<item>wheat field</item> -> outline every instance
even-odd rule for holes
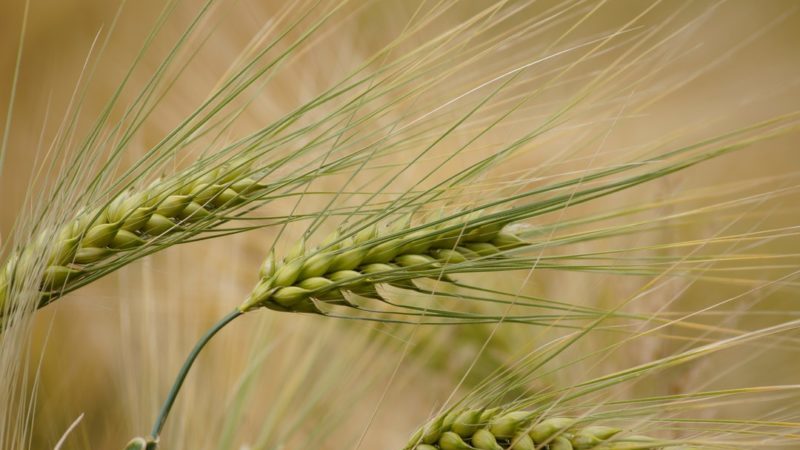
[[[135,249],[106,248],[62,283],[64,292],[44,292],[42,260],[6,295],[0,339],[0,449],[121,449],[135,436],[147,437],[180,367],[204,331],[260,291],[275,288],[275,268],[259,271],[266,258],[284,266],[329,251],[381,245],[383,236],[394,237],[392,258],[358,259],[358,282],[326,296],[300,283],[307,278],[331,277],[330,266],[282,284],[309,288],[301,303],[274,303],[275,289],[210,340],[186,378],[159,438],[159,449],[332,449],[475,448],[475,429],[463,433],[467,448],[413,439],[418,429],[468,411],[535,411],[523,435],[547,418],[568,417],[625,431],[583,448],[650,448],[791,449],[800,447],[800,237],[800,11],[795,1],[751,2],[526,1],[299,1],[225,0],[199,1],[8,0],[0,3],[0,162],[0,259],[5,267],[27,248],[51,249],[72,220],[102,211],[122,192],[155,192],[149,199],[196,194],[197,180],[186,180],[209,167],[220,185],[256,178],[265,193],[208,208],[214,221],[174,218],[162,232],[134,230],[144,241]],[[486,224],[513,231],[522,243],[478,255],[479,242],[441,234],[447,224],[461,237]],[[225,177],[243,154],[252,172]],[[495,433],[504,448],[527,448],[513,437]],[[530,438],[536,449],[567,448]],[[384,264],[377,275],[363,268],[372,261]],[[620,437],[653,436],[650,445]],[[397,255],[428,257],[402,264]],[[423,251],[411,251],[425,232]]]

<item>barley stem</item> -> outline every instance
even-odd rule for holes
[[[182,366],[175,380],[161,409],[151,432],[151,441],[156,444],[161,431],[185,379],[194,362],[201,351],[216,333],[236,318],[242,314],[237,308],[220,320],[205,333],[196,344]]]

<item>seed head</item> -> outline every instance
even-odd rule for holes
[[[479,409],[452,410],[434,419],[427,425],[416,432],[405,448],[421,450],[464,450],[468,449],[487,450],[589,450],[702,450],[698,447],[687,447],[682,444],[655,439],[647,436],[635,435],[625,436],[621,429],[602,425],[583,425],[576,419],[563,417],[543,418],[533,412],[523,411],[510,411],[499,408],[494,408],[489,410]]]
[[[376,284],[383,283],[403,288],[413,287],[412,280],[417,278],[432,277],[448,281],[447,273],[457,272],[460,267],[466,267],[471,260],[502,258],[504,251],[526,245],[525,241],[503,230],[505,223],[493,223],[477,222],[477,215],[469,214],[456,221],[436,222],[432,225],[421,225],[410,230],[410,216],[405,216],[385,226],[370,225],[346,238],[341,238],[341,229],[329,237],[319,246],[309,250],[304,240],[295,245],[279,263],[272,252],[260,269],[260,281],[247,300],[239,308],[244,312],[261,306],[284,311],[308,311],[321,312],[315,301],[342,301],[346,291],[365,296],[375,296]]]
[[[156,245],[171,239],[174,234],[189,229],[193,224],[248,200],[265,186],[246,176],[250,165],[238,163],[234,171],[226,173],[231,164],[209,171],[199,178],[207,182],[198,183],[196,172],[188,171],[168,180],[156,180],[141,192],[127,191],[120,194],[104,207],[79,211],[73,219],[59,229],[41,231],[23,247],[10,255],[0,273],[0,308],[5,307],[15,282],[32,273],[45,262],[38,288],[42,299],[38,306],[42,306],[57,298],[84,279],[96,275],[101,268],[108,270],[111,261],[117,261],[127,253],[148,245]]]

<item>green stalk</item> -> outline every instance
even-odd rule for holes
[[[237,309],[227,315],[211,327],[199,340],[183,364],[175,380],[161,409],[151,432],[151,437],[147,449],[155,449],[161,432],[172,407],[190,369],[200,352],[216,333],[243,313]]]

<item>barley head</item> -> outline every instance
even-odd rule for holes
[[[305,242],[300,242],[279,262],[272,253],[261,267],[259,281],[247,300],[240,307],[241,312],[261,307],[284,311],[322,313],[315,301],[346,304],[345,291],[368,297],[377,297],[376,286],[381,283],[403,288],[413,288],[412,280],[425,277],[448,279],[447,275],[469,266],[470,261],[502,258],[505,251],[526,245],[524,241],[511,232],[504,221],[482,220],[473,212],[446,220],[433,221],[416,227],[411,227],[411,217],[407,216],[382,226],[372,225],[341,239],[337,232],[318,247],[307,250]]]
[[[99,272],[120,263],[124,257],[138,250],[152,250],[175,243],[176,236],[187,238],[207,228],[209,221],[219,220],[219,215],[255,198],[267,187],[251,178],[249,164],[233,160],[198,175],[195,167],[168,179],[157,180],[144,189],[136,191],[130,190],[123,192],[102,207],[80,211],[61,228],[41,230],[27,245],[10,255],[0,273],[0,312],[16,305],[7,305],[10,290],[16,278],[32,273],[39,267],[44,266],[39,285],[41,299],[38,308],[98,276]]]
[[[698,450],[702,447],[688,447],[682,442],[678,443],[639,435],[628,435],[621,428],[590,424],[580,419],[561,417],[544,417],[537,412],[508,410],[501,408],[473,409],[452,410],[432,420],[425,426],[416,432],[404,449],[409,450],[531,450],[538,449],[557,450],[675,450],[692,448]]]

